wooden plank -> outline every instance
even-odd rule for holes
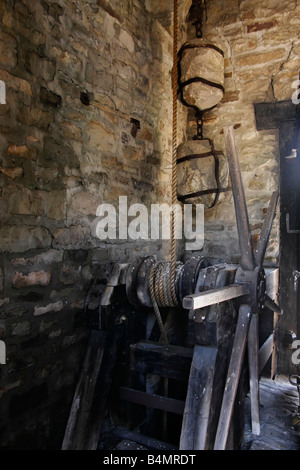
[[[158,409],[177,414],[182,415],[184,410],[184,402],[180,400],[165,397],[158,395],[136,390],[130,388],[124,387],[120,387],[120,399],[122,400],[129,401],[133,403],[156,409]]]
[[[261,372],[271,355],[272,355],[274,347],[274,336],[272,332],[260,348],[259,351],[259,371]]]
[[[265,268],[265,273],[266,289],[266,293],[272,300],[277,299],[277,297],[279,290],[279,268]]]
[[[193,294],[184,297],[183,302],[183,308],[191,310],[202,308],[225,301],[243,296],[249,294],[249,285],[245,283],[246,284],[234,284],[227,286],[219,288]]]
[[[274,129],[280,128],[282,121],[295,120],[296,118],[296,107],[290,99],[285,101],[276,102],[270,103],[271,102],[261,103],[255,103],[254,105],[256,120],[257,130]]]
[[[277,300],[279,291],[279,268],[265,268],[266,292],[266,293],[273,301]],[[277,362],[277,356],[274,342],[274,338],[273,334],[276,332],[279,315],[275,313],[273,315],[273,323],[271,335],[272,337],[272,347],[271,345],[272,350],[271,367],[270,374],[271,378],[274,378],[276,374]],[[260,371],[262,370],[260,367]]]
[[[189,375],[190,366],[192,361],[193,349],[179,346],[161,344],[156,342],[142,341],[131,346],[132,362],[132,370],[145,374],[153,374],[177,380],[187,380]]]
[[[243,182],[240,169],[239,160],[235,138],[234,132],[234,128],[231,124],[230,126],[225,126],[223,130],[224,134],[226,150],[228,160],[229,172],[231,181],[235,210],[241,259],[240,260],[240,267],[244,270],[249,270],[251,271],[255,269],[255,262],[253,250],[253,246],[249,220],[244,189],[243,186]]]
[[[252,432],[255,436],[260,434],[260,425],[259,402],[259,343],[258,314],[253,314],[250,323],[248,335],[248,356],[249,370],[250,392],[251,419],[252,427]]]
[[[99,373],[103,357],[106,336],[104,331],[93,330],[90,332],[88,344],[81,372],[76,388],[68,420],[62,445],[62,450],[81,450],[90,431],[88,424],[89,415],[94,397],[95,386]]]
[[[258,242],[255,249],[255,259],[257,266],[262,266],[264,262],[265,253],[266,251],[272,227],[272,224],[275,216],[278,199],[279,194],[278,191],[274,191],[272,195],[260,235]]]
[[[214,445],[215,436],[221,405],[221,397],[224,389],[226,376],[228,356],[228,342],[224,341],[220,346],[212,346],[196,345],[191,368],[181,432],[180,443],[180,450],[212,450]]]
[[[283,312],[279,305],[278,305],[267,295],[266,294],[264,303],[265,307],[266,307],[275,313],[282,316]]]
[[[100,372],[99,372],[95,386],[94,395],[95,399],[93,400],[89,415],[89,419],[87,425],[89,428],[89,433],[82,449],[89,450],[96,450],[98,447],[99,439],[102,427],[104,414],[107,409],[107,402],[110,391],[116,364],[120,350],[123,345],[123,337],[127,322],[127,317],[119,313],[112,321],[112,323],[107,333],[106,344],[103,356]]]
[[[101,306],[107,306],[111,305],[111,300],[116,286],[123,285],[126,283],[126,272],[128,265],[129,264],[120,264],[116,263],[113,268],[111,275],[106,286],[106,288],[102,296],[101,301]]]
[[[235,399],[239,382],[241,372],[249,326],[251,318],[251,308],[247,305],[241,305],[239,309],[237,324],[232,351],[227,374],[226,384],[223,397],[222,404],[216,437],[214,448],[214,450],[225,450],[228,436],[229,428],[233,411]]]

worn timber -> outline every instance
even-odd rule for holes
[[[62,450],[81,450],[86,448],[87,442],[90,438],[90,428],[89,423],[91,410],[96,399],[95,392],[95,388],[98,378],[103,358],[106,337],[106,333],[102,331],[91,330],[85,357],[81,373],[77,384],[66,429],[62,446]]]
[[[141,341],[141,342],[131,345],[131,353],[132,359],[131,368],[136,372],[152,374],[156,374],[160,376],[178,380],[187,380],[189,376],[189,372],[193,354],[193,349],[180,346],[160,344],[160,343],[148,341]]]

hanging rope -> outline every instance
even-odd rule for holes
[[[173,36],[173,65],[172,76],[173,98],[173,119],[172,142],[172,202],[173,208],[177,201],[177,174],[176,170],[177,154],[177,102],[178,76],[178,61],[177,57],[178,27],[178,0],[174,0]],[[171,245],[171,257],[170,280],[170,290],[173,302],[176,304],[177,300],[175,288],[175,278],[176,256],[176,247],[175,230],[176,222],[175,209],[172,212]]]

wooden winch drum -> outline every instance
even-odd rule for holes
[[[181,100],[186,106],[190,106],[196,108],[201,111],[209,109],[213,107],[223,98],[224,92],[224,55],[222,50],[217,46],[202,38],[197,38],[185,43],[181,48],[178,54],[178,75],[179,89]]]
[[[177,149],[177,196],[178,200],[184,203],[197,204],[204,204],[205,208],[211,208],[219,199],[220,194],[227,190],[229,174],[227,159],[221,151],[216,151],[210,139],[202,139],[200,140],[194,140],[183,142]]]

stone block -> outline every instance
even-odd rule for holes
[[[41,199],[41,203],[43,208],[43,215],[52,219],[57,220],[64,220],[66,216],[66,194],[65,190],[59,190],[57,191],[40,191],[39,194]]]
[[[51,60],[47,58],[40,57],[39,55],[34,53],[35,52],[30,51],[30,55],[27,61],[27,66],[30,70],[32,75],[35,77],[42,77],[46,82],[50,82],[54,79],[56,68],[55,61]]]
[[[278,24],[279,23],[275,20],[271,20],[273,21],[260,22],[256,22],[252,24],[247,25],[247,32],[250,33],[259,31],[266,30],[276,27]]]
[[[67,50],[63,50],[57,46],[52,46],[50,49],[51,56],[56,59],[57,63],[57,69],[63,72],[69,76],[74,77],[74,74],[79,74],[82,68],[82,64],[80,59],[69,51]]]
[[[127,31],[122,29],[120,32],[119,36],[119,40],[122,45],[132,54],[133,54],[135,49],[135,45],[134,41],[132,37]]]
[[[58,246],[68,247],[70,248],[79,245],[85,244],[85,241],[89,238],[90,234],[90,229],[87,227],[83,227],[79,225],[77,226],[72,226],[68,228],[59,228],[55,230],[53,234],[55,243]]]
[[[55,250],[53,249],[30,258],[15,258],[11,260],[11,263],[15,266],[19,265],[23,266],[35,264],[39,265],[40,264],[45,264],[49,265],[55,263],[61,262],[63,258],[63,251]]]
[[[63,308],[63,302],[61,301],[57,301],[57,302],[49,304],[46,306],[35,306],[34,309],[34,316],[44,315],[45,314],[51,312],[58,312],[62,310]]]
[[[11,252],[9,253],[25,252],[31,249],[45,248],[50,246],[52,239],[50,234],[48,230],[43,227],[21,226],[5,226],[0,229],[0,252]]]
[[[12,68],[16,65],[17,57],[16,42],[14,38],[9,34],[5,33],[1,27],[0,34],[0,65]]]
[[[38,191],[31,191],[25,188],[22,189],[16,189],[13,193],[9,195],[8,205],[8,209],[11,214],[32,215],[38,216],[42,216],[43,214],[41,200],[40,196]]]
[[[86,191],[81,191],[76,193],[69,197],[69,201],[67,209],[68,219],[73,216],[78,217],[79,215],[86,216],[91,215],[95,216],[97,208],[101,201],[99,193],[92,192]]]
[[[23,176],[24,171],[23,168],[19,167],[13,168],[1,168],[0,166],[0,172],[8,177],[13,180],[22,176]]]
[[[49,285],[51,278],[51,272],[49,271],[36,271],[28,274],[24,274],[19,272],[16,272],[13,279],[13,287],[17,288],[18,289],[24,287],[35,286],[33,285],[45,286]]]
[[[90,156],[91,164],[100,167],[99,156],[99,152],[104,153],[111,153],[115,154],[118,149],[118,143],[119,139],[116,133],[112,130],[106,127],[100,122],[92,120],[88,124],[86,132],[88,146],[94,151]]]
[[[12,325],[11,332],[12,336],[25,336],[29,334],[30,334],[30,322],[28,321],[22,321]]]
[[[81,142],[82,142],[82,130],[77,126],[72,123],[72,122],[65,121],[60,124],[60,125],[62,132],[65,138],[75,140]]]
[[[245,54],[235,58],[234,62],[237,67],[253,67],[274,62],[282,61],[285,59],[287,52],[285,48],[277,48],[275,49],[266,51],[266,52],[253,53],[249,54]]]
[[[25,95],[32,96],[32,92],[30,83],[27,81],[19,77],[12,75],[6,71],[4,70],[0,70],[0,80],[4,81],[6,85],[7,88],[10,88],[18,92],[24,93]]]
[[[47,130],[49,126],[54,120],[53,114],[47,111],[43,111],[41,108],[37,107],[23,106],[25,107],[21,108],[16,118],[22,123],[28,126],[35,126],[41,129]]]
[[[180,63],[181,73],[181,84],[196,77],[212,82],[220,86],[224,86],[224,58],[222,53],[211,47],[207,40],[202,38],[192,40],[186,43],[186,47],[183,51]],[[209,109],[214,106],[222,99],[223,95],[222,89],[200,82],[193,82],[183,87],[182,95],[185,101],[190,105],[196,106],[201,110]]]
[[[60,167],[79,168],[79,163],[78,158],[74,150],[69,146],[64,145],[64,143],[54,140],[52,137],[46,136],[44,140],[44,148],[43,152],[39,157],[38,162],[41,166],[50,167]]]
[[[60,278],[59,278],[61,283],[65,285],[71,285],[75,283],[79,278],[79,271],[73,266],[64,266],[61,271]]]

